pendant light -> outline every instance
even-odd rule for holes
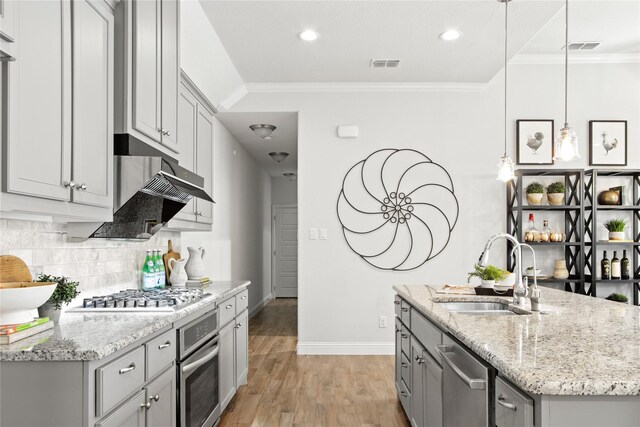
[[[508,44],[508,3],[512,0],[498,0],[499,3],[505,3],[505,32],[504,55],[504,86],[505,90],[504,115],[504,154],[500,159],[498,165],[498,174],[497,179],[506,182],[514,179],[515,176],[514,171],[514,163],[509,155],[507,155],[507,74],[508,50],[507,52]]]
[[[554,160],[563,161],[568,161],[581,158],[578,151],[578,137],[575,131],[569,126],[568,119],[568,61],[569,41],[568,33],[569,23],[568,0],[565,0],[565,75],[564,85],[565,93],[565,101],[564,110],[565,114],[564,119],[564,126],[557,134],[555,139],[554,156]]]

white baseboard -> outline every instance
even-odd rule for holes
[[[273,299],[273,294],[269,294],[261,301],[252,307],[249,311],[249,319],[250,319],[258,313],[269,301]]]
[[[360,343],[356,342],[299,342],[297,345],[297,354],[302,355],[391,355],[395,354],[395,342],[364,342]]]

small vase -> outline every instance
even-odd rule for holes
[[[548,198],[549,205],[564,205],[565,193],[548,193],[547,196],[547,200]]]
[[[200,279],[204,276],[205,272],[205,267],[203,262],[203,258],[205,253],[205,249],[201,247],[199,248],[192,247],[188,247],[189,258],[185,266],[185,270],[190,280]]]
[[[185,264],[186,260],[183,259],[177,260],[173,258],[169,260],[168,265],[170,272],[169,283],[170,281],[171,286],[185,286],[188,279],[187,274],[184,269]]]
[[[38,308],[38,314],[40,318],[44,317],[48,317],[52,321],[55,323],[59,323],[60,313],[61,315],[61,310],[57,310],[52,303],[47,302]]]
[[[625,233],[624,231],[620,232],[614,232],[610,231],[609,234],[609,241],[620,241],[625,240]]]
[[[620,200],[620,196],[617,191],[609,190],[600,192],[597,199],[600,205],[619,205]]]
[[[481,287],[486,288],[494,288],[495,286],[495,280],[481,280]]]
[[[528,204],[531,205],[540,205],[542,201],[543,195],[543,193],[529,193],[531,194],[526,194]]]
[[[568,271],[566,266],[566,262],[564,259],[560,259],[555,261],[555,266],[553,274],[553,277],[557,279],[567,279],[569,276],[569,271]]]

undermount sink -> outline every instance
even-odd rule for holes
[[[504,315],[512,315],[525,314],[523,313],[518,313],[511,310],[507,304],[495,302],[443,302],[437,304],[442,308],[448,311],[463,314],[481,314]]]

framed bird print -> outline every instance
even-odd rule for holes
[[[623,120],[613,120],[601,121],[593,120],[589,122],[589,140],[590,166],[627,166],[627,121]]]
[[[553,148],[554,130],[554,121],[551,119],[521,119],[517,121],[517,165],[553,165],[554,147]]]

